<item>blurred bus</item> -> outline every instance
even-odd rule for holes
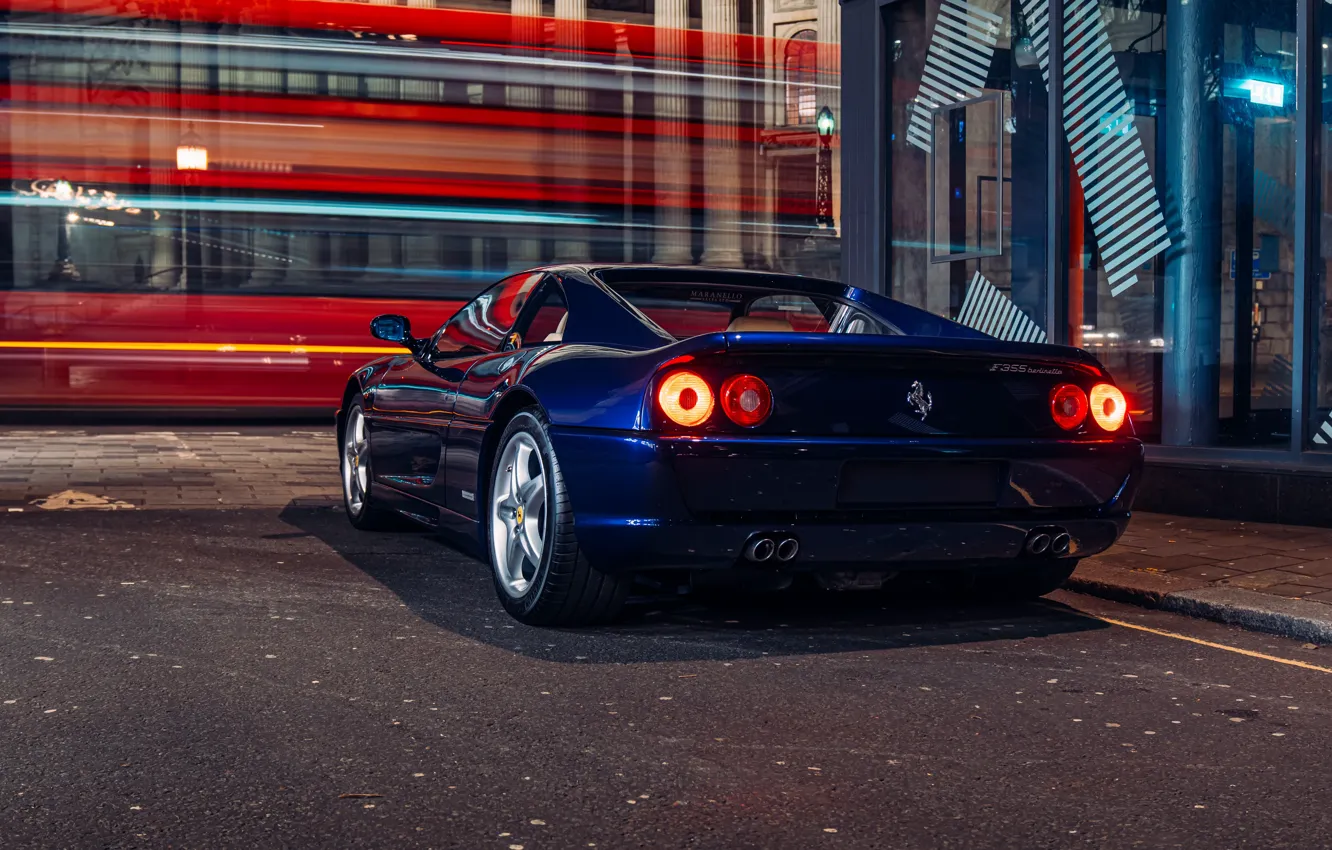
[[[652,27],[646,14],[624,23],[517,16],[476,10],[303,0],[121,2],[9,0],[5,17],[1,158],[9,181],[0,218],[0,401],[6,409],[116,408],[261,414],[318,413],[332,409],[348,372],[381,353],[402,353],[368,337],[368,320],[381,312],[403,313],[419,332],[440,326],[461,302],[508,272],[553,261],[706,263],[836,276],[836,233],[816,194],[821,158],[814,113],[837,96],[836,65],[808,36],[781,40]]]

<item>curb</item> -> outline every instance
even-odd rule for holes
[[[1065,589],[1107,599],[1214,621],[1311,643],[1332,644],[1332,607],[1319,603],[1273,596],[1239,588],[1217,587],[1209,583],[1136,570],[1097,559],[1082,562],[1065,585]]]

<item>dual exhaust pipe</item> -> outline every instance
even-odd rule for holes
[[[799,552],[800,546],[799,542],[795,537],[782,535],[770,535],[762,534],[754,537],[747,543],[744,549],[744,556],[747,561],[754,563],[763,563],[774,559],[784,563],[792,561]]]
[[[1045,529],[1036,529],[1029,534],[1023,550],[1028,554],[1036,556],[1048,556],[1058,558],[1066,557],[1072,549],[1072,538],[1064,529],[1056,527]]]

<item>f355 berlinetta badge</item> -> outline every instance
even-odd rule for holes
[[[913,381],[906,400],[914,407],[922,422],[926,419],[933,406],[932,394],[926,391],[921,381]]]

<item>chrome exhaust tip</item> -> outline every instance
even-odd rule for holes
[[[1050,544],[1050,553],[1057,557],[1062,557],[1066,555],[1070,552],[1072,543],[1070,534],[1064,532],[1060,532],[1053,537]]]
[[[1043,532],[1032,534],[1027,543],[1027,552],[1034,555],[1041,555],[1049,551],[1052,544],[1052,539],[1050,535]]]
[[[788,562],[794,559],[799,552],[800,544],[795,538],[786,538],[776,547],[776,557],[783,562]]]
[[[750,541],[745,548],[744,555],[747,560],[759,563],[768,561],[776,552],[777,546],[771,538],[765,537],[759,537]]]

